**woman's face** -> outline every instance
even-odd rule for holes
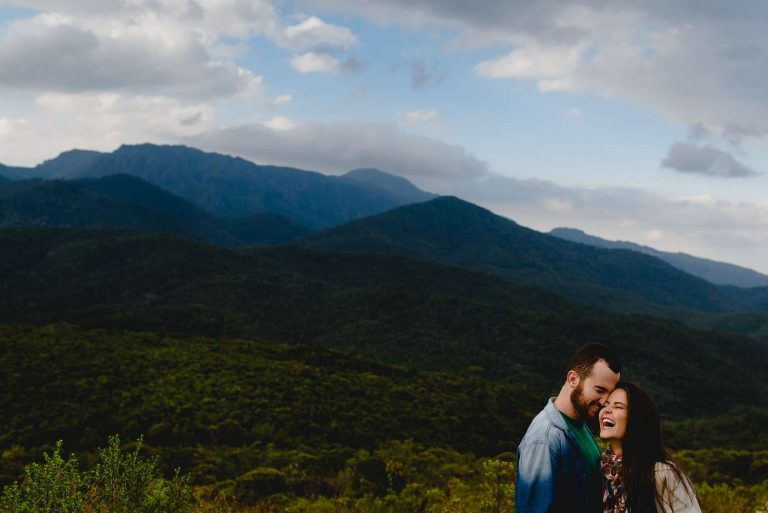
[[[606,401],[604,408],[600,411],[599,418],[600,431],[599,436],[606,441],[623,439],[626,433],[628,412],[628,404],[626,391],[618,387],[611,393]]]

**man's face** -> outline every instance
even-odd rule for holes
[[[614,372],[610,369],[605,361],[601,359],[596,362],[593,366],[590,374],[578,381],[578,385],[572,391],[570,397],[572,405],[583,421],[591,421],[595,419],[610,393],[612,392],[620,378],[620,374]]]

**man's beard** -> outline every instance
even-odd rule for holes
[[[592,406],[598,406],[598,413],[600,406],[599,400],[585,403],[583,399],[583,384],[581,381],[570,395],[570,400],[574,409],[577,413],[582,421],[587,423],[587,424],[593,431],[597,425],[597,420],[598,416],[596,413],[593,417],[589,411]]]

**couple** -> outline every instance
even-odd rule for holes
[[[579,348],[569,361],[567,376],[558,396],[550,399],[547,405],[533,420],[519,446],[517,456],[516,513],[701,513],[693,486],[681,467],[669,456],[662,442],[659,412],[653,399],[638,385],[620,380],[621,365],[617,356],[603,344],[591,343]],[[600,436],[609,446],[602,455],[587,424],[599,419]]]

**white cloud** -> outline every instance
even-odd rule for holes
[[[36,110],[23,118],[0,118],[0,163],[11,165],[35,165],[64,151],[76,148],[110,151],[124,143],[163,142],[176,142],[180,136],[191,135],[214,127],[215,112],[211,107],[203,103],[199,104],[182,103],[172,98],[155,96],[125,96],[114,93],[90,94],[75,94],[45,93],[36,98]]]
[[[341,67],[340,61],[334,57],[326,53],[308,52],[303,54],[292,57],[289,62],[294,69],[300,73],[304,74],[311,73],[336,73],[340,71]]]
[[[288,94],[284,94],[277,97],[273,100],[274,105],[278,106],[287,104],[291,102],[293,100],[292,95]]]
[[[516,49],[505,56],[495,59],[482,62],[476,66],[476,70],[479,75],[491,78],[508,78],[536,80],[540,82],[556,80],[566,80],[577,68],[582,55],[585,50],[585,45],[577,45],[547,46],[534,43],[530,43]]]
[[[294,122],[290,119],[286,117],[280,116],[275,116],[265,123],[264,125],[268,128],[275,131],[290,130],[296,126]]]
[[[419,110],[406,112],[401,115],[401,122],[408,124],[413,124],[426,122],[434,120],[438,118],[441,114],[439,110],[431,109],[433,110]]]
[[[566,114],[567,114],[568,117],[579,117],[583,116],[584,112],[581,108],[573,108],[568,110]]]
[[[358,40],[354,33],[348,28],[334,25],[327,23],[316,17],[312,16],[307,18],[299,24],[286,27],[279,41],[285,46],[297,50],[303,50],[309,48],[318,47],[340,49],[347,49],[358,42]]]

